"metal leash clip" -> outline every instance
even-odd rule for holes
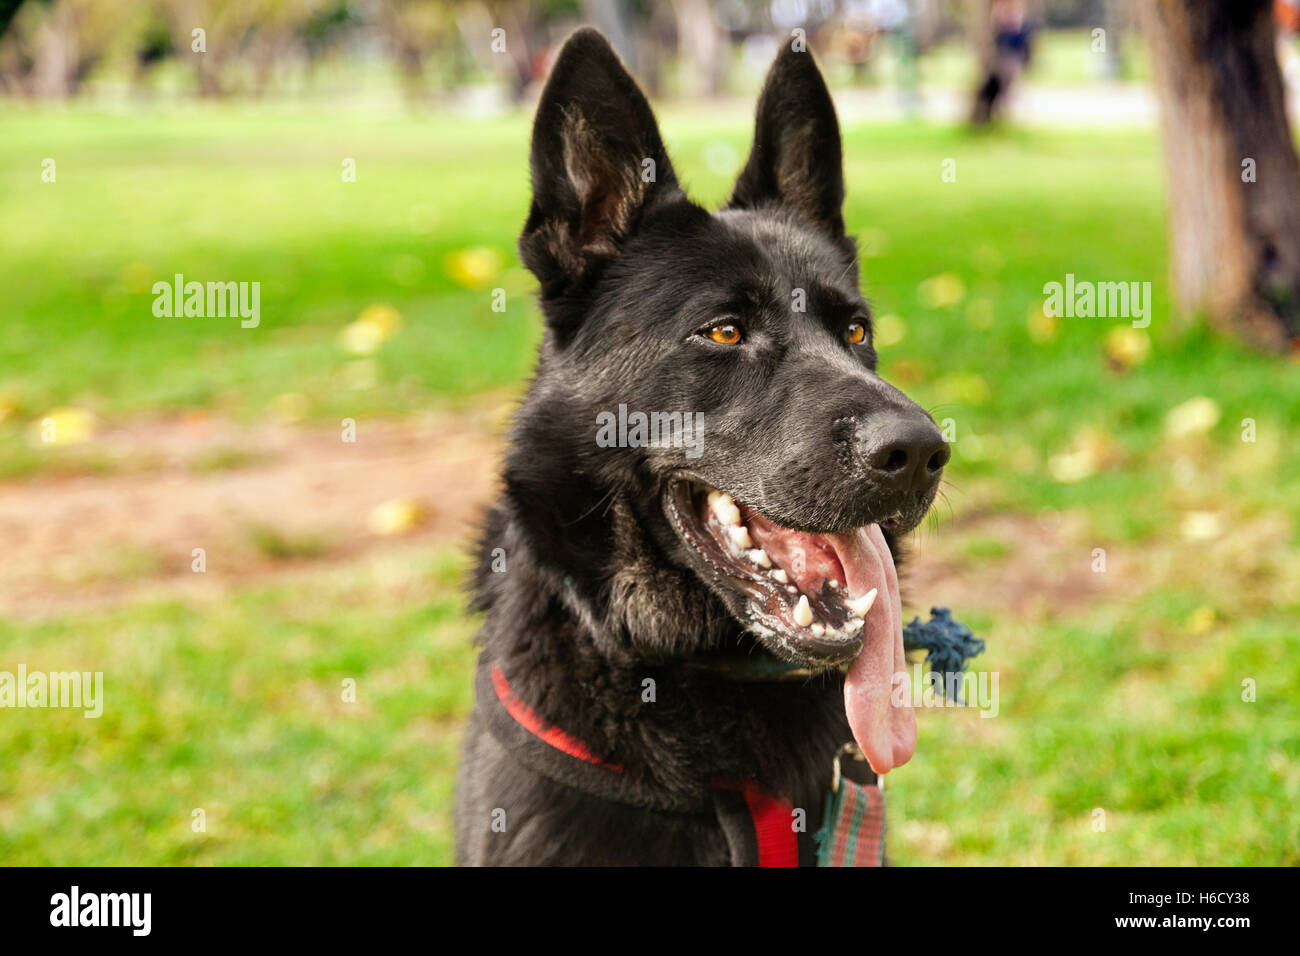
[[[841,762],[843,756],[848,755],[858,761],[866,761],[865,756],[856,742],[852,741],[843,745],[836,753],[833,759],[833,771],[831,787],[832,794],[838,793],[842,773]],[[876,786],[883,792],[883,774],[876,774]]]

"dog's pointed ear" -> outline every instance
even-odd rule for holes
[[[752,209],[776,201],[796,209],[835,238],[844,236],[843,215],[844,186],[840,132],[831,96],[810,51],[798,52],[786,45],[771,67],[758,103],[753,146],[727,207]]]
[[[604,37],[592,28],[575,31],[560,51],[540,100],[533,129],[530,166],[534,197],[519,245],[523,262],[540,279],[544,298],[561,293],[598,263],[615,255],[650,203],[682,195],[649,104]]]

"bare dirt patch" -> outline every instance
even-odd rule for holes
[[[0,484],[0,537],[6,553],[0,563],[0,612],[25,616],[115,601],[165,585],[214,587],[279,574],[311,564],[349,560],[401,541],[466,540],[495,490],[505,408],[480,413],[430,415],[417,421],[357,423],[356,443],[343,442],[340,429],[310,429],[270,424],[246,427],[200,415],[120,426],[93,440],[110,460],[149,462],[149,468],[108,475],[43,476]],[[379,535],[367,525],[375,508],[398,499],[418,506],[419,519],[398,535]],[[194,548],[205,549],[206,572],[198,575],[192,568]]]
[[[951,606],[956,614],[971,610],[1031,619],[1054,617],[1134,589],[1140,577],[1126,573],[1126,558],[1112,548],[1106,556],[1105,571],[1096,571],[1095,542],[1088,540],[1088,523],[1082,514],[1048,513],[1037,517],[977,509],[959,513],[935,532],[922,532],[905,565],[903,585],[905,599],[921,610],[933,605]]]

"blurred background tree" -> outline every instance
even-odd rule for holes
[[[974,126],[989,126],[1014,100],[1023,75],[1059,73],[1062,64],[1087,64],[1094,84],[1145,77],[1137,45],[1122,41],[1141,11],[1150,42],[1156,90],[1163,106],[1174,286],[1179,307],[1275,350],[1300,340],[1300,169],[1287,116],[1284,76],[1277,57],[1296,58],[1295,43],[1279,44],[1276,23],[1291,37],[1300,20],[1295,0],[1154,0],[1140,3],[1121,0],[145,0],[0,0],[0,91],[10,96],[54,100],[83,96],[177,98],[300,96],[328,99],[377,90],[385,74],[409,107],[484,113],[521,108],[536,92],[559,42],[580,22],[598,25],[655,97],[692,97],[699,101],[752,92],[775,47],[801,29],[838,89],[895,87],[891,107],[907,116],[935,118],[935,107],[969,89],[966,116]],[[1039,112],[1051,113],[1067,102],[1047,98]]]
[[[1276,19],[1293,29],[1300,23],[1297,6],[1272,0],[1160,0],[1143,6],[1161,104],[1168,183],[1168,202],[1173,288],[1178,304],[1187,312],[1205,312],[1214,322],[1274,350],[1300,340],[1300,162],[1287,115],[1284,87],[1278,60]]]
[[[1107,11],[1119,0],[144,0],[0,0],[0,80],[8,94],[59,98],[82,94],[88,79],[108,84],[126,72],[149,85],[159,64],[184,65],[191,78],[171,88],[180,95],[262,94],[322,82],[315,69],[329,59],[364,65],[386,60],[412,103],[446,95],[473,83],[500,82],[516,101],[545,73],[550,52],[578,23],[590,23],[601,29],[651,91],[713,96],[736,91],[734,62],[800,27],[820,55],[848,66],[857,82],[879,81],[882,53],[909,60],[966,34],[988,73],[996,51],[1014,48],[1017,29],[1027,37],[1038,27],[1083,27],[1116,18]],[[195,30],[204,31],[201,54],[196,45]],[[1002,93],[1012,79],[1002,69]],[[493,30],[504,31],[495,45]]]

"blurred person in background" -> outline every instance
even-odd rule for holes
[[[988,26],[991,31],[991,45],[985,37],[980,45],[985,51],[985,78],[977,90],[970,121],[976,126],[990,122],[996,109],[1005,98],[1014,81],[1029,66],[1032,49],[1032,29],[1023,0],[994,0],[989,8]]]

